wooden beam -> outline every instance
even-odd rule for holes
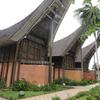
[[[29,35],[27,38],[29,40],[39,44],[45,45],[44,41],[36,36]]]
[[[65,10],[66,8],[62,2],[60,1],[62,0],[58,0],[59,4],[60,3]]]
[[[54,24],[55,22],[58,26],[58,22],[51,17],[50,15],[46,14],[46,15],[49,19],[54,21]]]

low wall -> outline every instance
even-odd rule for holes
[[[49,69],[49,66],[47,65],[39,65],[25,64],[20,64],[18,67],[18,63],[16,63],[14,69],[15,67],[15,72],[13,68],[13,62],[10,62],[10,64],[9,62],[7,66],[7,63],[0,63],[0,73],[2,78],[4,79],[6,78],[7,87],[8,86],[12,83],[10,82],[16,81],[18,79],[25,79],[25,80],[30,82],[31,83],[45,85],[43,84],[48,84]],[[53,82],[53,68],[52,66],[52,70],[51,74],[52,74],[51,76]],[[13,70],[14,72],[14,75],[13,75],[12,74],[12,72]],[[12,81],[12,75],[14,80]],[[8,66],[8,70],[7,68]],[[5,77],[7,76],[7,78]]]
[[[53,76],[54,76],[53,79],[56,80],[62,78],[63,71],[64,70],[60,68],[56,68],[52,71],[54,71]]]
[[[71,69],[67,70],[64,70],[64,77],[72,80],[81,80],[82,78],[83,77],[83,79],[90,80],[95,80],[96,79],[96,75],[94,71],[85,71],[84,70],[83,75],[82,77],[82,73],[81,70],[77,69]],[[54,76],[54,80],[61,78],[62,78],[63,70],[61,69],[56,68],[55,71]]]
[[[48,73],[49,67],[46,65],[27,65],[21,64],[20,67],[20,73],[19,77],[20,79],[24,79],[32,83],[37,84],[43,84],[41,85],[46,84],[48,83]]]
[[[43,84],[48,84],[48,79],[49,69],[48,65],[36,65],[24,64],[20,64],[20,67],[19,67],[18,66],[18,63],[16,63],[15,71],[13,72],[15,72],[14,75],[14,80],[15,82],[18,78],[21,79],[25,79],[25,80],[35,84],[40,84],[45,85]],[[53,79],[55,80],[61,78],[62,78],[62,77],[64,73],[64,77],[67,78],[74,80],[80,80],[82,79],[82,75],[81,70],[77,69],[78,70],[74,69],[68,70],[64,70],[64,71],[63,73],[63,69],[59,68],[55,68],[53,69],[52,67],[52,71],[51,75],[53,81]],[[13,64],[14,63],[9,62],[11,63],[6,64],[8,63],[4,63],[0,64],[0,71],[1,77],[5,79],[6,78],[6,82],[8,87],[11,83],[12,78]],[[83,75],[83,79],[94,80],[96,79],[96,73],[93,71],[84,71]],[[19,70],[18,72],[18,68],[20,69]],[[8,70],[7,68],[8,66]],[[2,68],[2,72],[1,70]],[[5,77],[7,76],[7,78]]]
[[[71,79],[74,80],[81,80],[82,76],[82,74],[80,70],[64,70],[64,74],[65,78]]]
[[[96,80],[96,72],[94,71],[84,71],[83,78],[89,80]]]

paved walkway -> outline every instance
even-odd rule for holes
[[[0,100],[6,100],[8,99],[2,98],[0,96]]]
[[[93,84],[95,85],[83,86],[75,86],[73,89],[65,90],[58,92],[47,94],[33,97],[22,99],[20,100],[53,100],[50,98],[57,96],[58,96],[62,99],[60,100],[64,100],[68,98],[69,97],[75,96],[76,94],[83,91],[87,91],[92,88],[98,85],[99,84]],[[1,99],[0,98],[0,100],[1,100]]]

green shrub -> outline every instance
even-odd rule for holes
[[[51,98],[53,99],[51,100],[61,100],[60,97],[56,96]]]
[[[41,86],[40,89],[42,91],[52,91],[52,87],[48,84],[48,85]]]
[[[98,81],[94,80],[84,80],[80,81],[67,79],[57,79],[59,80],[55,80],[54,83],[54,84],[58,84],[62,85],[64,83],[67,85],[71,86],[75,86],[82,85],[83,86],[95,83]]]
[[[20,90],[25,91],[29,90],[30,86],[30,85],[27,81],[23,80],[17,80],[19,81],[15,81],[12,85],[12,90],[17,91],[22,91]]]
[[[77,86],[78,85],[78,81],[72,80],[70,80],[69,83],[70,86]]]
[[[60,79],[54,80],[54,82],[52,83],[56,84],[60,84],[60,86],[63,82],[63,79],[62,78]]]
[[[18,100],[16,98],[10,97],[9,96],[8,100]]]
[[[89,84],[90,83],[86,80],[81,80],[83,81],[80,81],[79,85],[80,85],[84,86]]]
[[[79,98],[85,96],[85,95],[89,95],[89,92],[87,91],[85,92],[81,92],[76,95],[75,98]]]
[[[3,78],[2,80],[0,77],[0,89],[2,89],[6,88],[6,84]]]
[[[100,100],[98,99],[97,99],[94,97],[90,95],[88,96],[87,96],[86,100]]]
[[[32,84],[31,83],[30,88],[29,90],[36,91],[40,91],[40,87],[34,84]]]
[[[95,80],[82,80],[81,82],[80,80],[80,85],[84,85],[82,86],[92,84],[98,82]]]

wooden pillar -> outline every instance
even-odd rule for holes
[[[52,19],[51,26],[51,27],[50,31],[51,29],[50,34],[49,38],[50,36],[49,45],[49,71],[48,82],[51,83],[52,81],[52,74],[51,76],[52,72],[52,49],[53,39],[54,27],[54,21]]]
[[[13,82],[14,74],[14,60],[12,63],[12,68],[11,75],[10,86]]]
[[[20,62],[18,62],[18,66],[17,75],[17,80],[19,80],[20,74]]]
[[[55,66],[53,69],[53,80],[55,80]]]
[[[64,81],[65,75],[64,75],[65,63],[65,55],[63,56],[62,67],[62,84]]]
[[[60,68],[58,66],[58,79],[60,79]]]
[[[0,78],[1,78],[2,66],[2,61],[0,64],[1,69],[0,67]]]
[[[7,66],[6,70],[5,81],[7,82],[8,71],[9,67],[9,62],[7,62],[6,68]]]
[[[4,74],[5,68],[4,63],[2,63],[2,67],[1,74],[2,79],[4,79]]]
[[[7,62],[6,68],[7,66],[6,71],[5,80],[7,84],[7,80],[9,67],[10,55],[12,52],[11,51],[11,47],[9,47],[8,52],[9,52]]]

